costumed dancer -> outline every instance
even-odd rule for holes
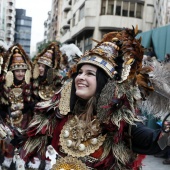
[[[83,55],[77,64],[77,71],[72,75],[73,79],[73,82],[64,87],[61,93],[61,97],[59,107],[60,112],[58,113],[65,117],[57,120],[57,125],[53,136],[52,145],[57,152],[59,156],[55,165],[54,164],[52,170],[70,169],[81,170],[85,169],[104,170],[102,169],[113,170],[137,170],[141,167],[141,163],[144,156],[140,154],[154,154],[160,152],[161,149],[158,143],[161,134],[161,130],[156,131],[145,126],[136,116],[136,101],[142,99],[141,93],[151,91],[154,89],[150,85],[146,86],[147,76],[140,75],[144,78],[137,80],[136,76],[142,67],[143,49],[139,40],[135,39],[137,30],[124,29],[119,32],[112,32],[105,35],[101,42],[98,42],[95,48],[88,51]],[[69,98],[69,89],[71,89],[71,95]],[[70,101],[66,102],[67,96]],[[70,107],[65,105],[70,103]],[[140,88],[138,86],[138,82],[140,84]],[[144,89],[142,92],[140,89]]]
[[[60,97],[61,81],[62,76],[60,75],[58,70],[60,66],[60,61],[61,53],[59,49],[59,45],[56,43],[51,43],[42,53],[38,54],[35,59],[33,73],[33,92],[34,98],[37,102],[35,106],[34,114],[33,118],[29,124],[27,129],[25,131],[25,135],[28,137],[22,149],[22,153],[23,159],[28,162],[28,168],[33,168],[37,169],[44,166],[45,169],[49,169],[50,164],[50,160],[45,157],[46,146],[50,143],[56,123],[55,109],[48,110],[47,107],[57,103],[52,103],[51,98],[53,101],[53,95],[56,101],[58,101]]]
[[[2,68],[2,72],[0,80],[1,80],[1,98],[0,96],[1,107],[0,114],[3,121],[3,122],[8,129],[8,133],[6,134],[12,138],[16,135],[20,133],[21,131],[27,127],[28,123],[32,116],[31,111],[31,82],[30,82],[32,74],[31,75],[32,65],[29,58],[21,46],[22,45],[16,44],[12,46],[8,49],[8,50],[3,58],[4,60]],[[3,142],[1,144],[1,148],[3,148],[3,152],[5,157],[5,159],[2,165],[8,168],[13,165],[11,163],[14,155],[14,151],[15,147],[14,148],[12,144],[9,143]]]

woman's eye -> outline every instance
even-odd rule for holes
[[[82,74],[82,71],[80,71],[79,70],[78,75]]]
[[[88,72],[87,75],[91,75],[96,76],[95,73],[91,72]]]

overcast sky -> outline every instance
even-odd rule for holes
[[[32,25],[31,46],[31,53],[35,51],[36,43],[43,40],[44,28],[44,21],[47,19],[48,15],[48,11],[52,10],[51,9],[51,6],[52,0],[16,0],[16,8],[19,9],[25,9],[26,11],[26,16],[32,17]]]

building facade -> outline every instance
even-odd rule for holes
[[[0,41],[3,42],[5,41],[5,32],[6,24],[5,26],[6,19],[5,15],[6,17],[5,12],[6,8],[5,7],[5,0],[0,0]]]
[[[152,28],[153,23],[154,11],[154,7],[153,0],[146,0],[148,1],[140,0],[135,0],[131,1],[123,0],[64,0],[62,8],[63,8],[60,31],[61,35],[60,39],[61,43],[76,43],[83,52],[93,47],[96,43],[91,40],[92,38],[96,40],[101,40],[102,36],[106,33],[110,31],[115,31],[119,30],[124,27],[132,28],[132,24],[134,26],[138,25],[139,31],[146,31]]]
[[[50,12],[49,10],[47,19],[44,23],[44,43],[48,43],[46,42],[50,41],[51,37],[51,32],[50,34],[51,26],[51,10]],[[38,44],[37,45],[38,47]]]
[[[14,40],[14,36],[15,32],[14,34],[15,24],[15,0],[0,0],[0,40],[2,45],[6,48],[7,48],[11,45],[13,44]]]
[[[44,23],[44,40],[45,42],[52,41],[59,41],[60,39],[60,28],[61,20],[62,6],[63,0],[52,0],[52,4],[51,11],[49,11],[47,20]]]
[[[154,0],[154,9],[155,9],[154,13],[155,13],[154,17],[153,28],[155,28],[159,27],[164,26],[170,23],[170,0]]]
[[[22,9],[16,9],[16,14],[15,31],[15,43],[17,43],[21,44],[24,49],[28,55],[30,55],[30,51],[31,37],[32,18],[27,16],[26,15],[26,10]]]

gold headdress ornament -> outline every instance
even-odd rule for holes
[[[29,58],[22,47],[18,44],[16,44],[9,48],[9,49],[6,54],[4,58],[5,59],[4,63],[4,67],[3,70],[6,75],[5,74],[6,84],[9,88],[13,83],[13,75],[12,71],[20,69],[26,69],[25,80],[28,85],[30,82],[31,75],[32,65]]]
[[[52,42],[51,44],[40,53],[37,55],[34,61],[34,67],[33,76],[35,80],[39,75],[38,67],[38,63],[41,63],[49,67],[54,69],[58,69],[60,66],[60,61],[61,55],[62,55],[60,50],[59,49],[59,44],[55,42]]]
[[[2,64],[3,66],[3,61],[4,59],[3,58],[6,52],[6,49],[2,46],[0,46],[0,73],[1,75]]]
[[[138,69],[142,68],[143,48],[141,44],[140,45],[141,40],[139,39],[135,39],[137,29],[132,29],[124,28],[122,31],[118,32],[111,32],[107,34],[105,34],[101,42],[97,42],[99,43],[95,46],[95,48],[85,53],[81,59],[79,60],[78,65],[85,63],[87,63],[95,65],[101,68],[108,74],[110,78],[112,78],[117,75],[119,75],[120,76],[119,81],[120,83],[124,81],[129,78],[134,78]]]

